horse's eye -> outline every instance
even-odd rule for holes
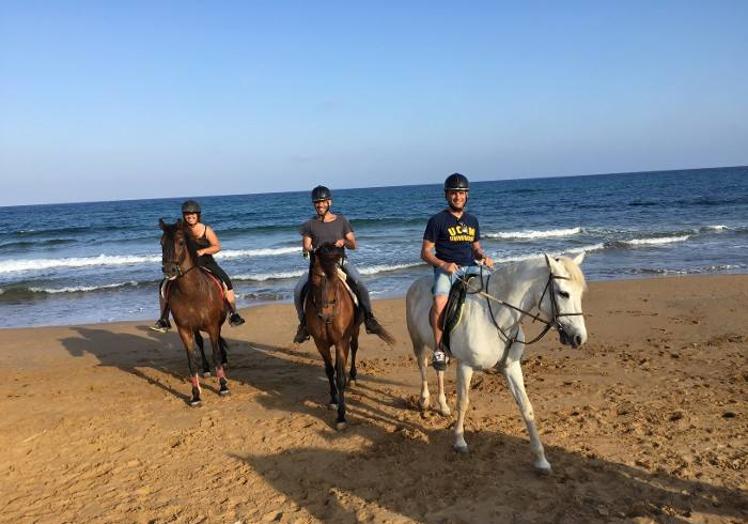
[[[570,296],[568,292],[564,291],[559,291],[558,294],[563,298],[568,299],[569,297]]]
[[[178,241],[178,245],[182,246],[184,245],[184,241],[180,241],[182,240]]]

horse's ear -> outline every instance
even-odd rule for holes
[[[159,227],[163,230],[167,229],[166,228],[166,224],[163,218],[159,218]]]
[[[175,225],[179,228],[183,227],[183,222],[181,218],[179,219],[178,219]]]
[[[546,262],[551,272],[555,274],[561,274],[562,272],[560,268],[561,266],[560,262],[556,258],[551,257],[547,254],[544,254]]]
[[[585,257],[585,253],[584,251],[580,253],[577,256],[572,259],[574,263],[578,266],[582,266],[581,265]]]

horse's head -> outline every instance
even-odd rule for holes
[[[337,271],[339,262],[344,253],[344,249],[331,243],[325,243],[318,247],[314,252],[312,269],[310,277],[310,288],[311,300],[317,311],[317,316],[327,324],[337,315],[338,288],[335,284],[338,278]]]
[[[339,247],[332,243],[326,243],[319,246],[315,251],[315,262],[319,264],[320,269],[329,277],[336,275],[338,265],[344,254],[344,248]]]
[[[584,252],[572,259],[567,257],[552,258],[546,255],[546,260],[550,273],[548,284],[541,299],[539,307],[544,314],[551,319],[559,333],[561,343],[576,348],[585,343],[587,339],[587,332],[584,317],[582,313],[582,296],[586,288],[586,282],[580,266],[584,258]]]
[[[163,233],[161,238],[162,254],[162,270],[167,279],[173,280],[184,274],[187,268],[185,263],[192,260],[192,243],[181,219],[173,224],[167,224],[163,219],[159,219],[159,225]]]

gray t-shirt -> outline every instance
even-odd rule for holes
[[[304,223],[299,230],[301,235],[311,237],[312,241],[312,247],[315,249],[326,243],[334,243],[339,240],[344,238],[348,233],[353,232],[353,228],[349,222],[342,214],[338,214],[333,222],[322,222],[316,218],[311,219]]]

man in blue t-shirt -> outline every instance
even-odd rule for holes
[[[434,267],[434,301],[430,317],[435,339],[435,349],[432,364],[435,369],[441,371],[446,369],[447,359],[441,344],[442,336],[443,313],[452,284],[459,278],[471,274],[479,273],[478,263],[493,268],[493,260],[485,255],[480,245],[480,232],[478,219],[464,210],[468,199],[469,185],[468,179],[460,173],[454,173],[445,179],[444,190],[448,207],[430,218],[423,236],[421,258],[427,263]]]

